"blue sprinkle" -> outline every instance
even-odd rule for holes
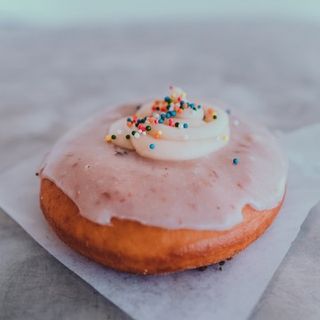
[[[183,106],[184,102],[185,103],[182,99],[180,102],[180,106]]]
[[[167,96],[163,99],[167,102],[170,103],[171,102],[171,98],[168,96]]]
[[[170,118],[171,116],[171,112],[167,112],[165,115],[166,118]]]
[[[127,121],[130,122],[132,121],[131,118],[127,118]]]
[[[171,112],[171,116],[174,116],[172,117],[176,116],[176,111],[171,111],[170,114]]]
[[[184,128],[188,128],[188,123],[184,123],[183,126]]]
[[[194,103],[190,103],[189,106],[192,108],[194,108]]]
[[[166,115],[167,114],[163,113],[159,116],[163,119],[165,119]]]
[[[239,163],[239,159],[235,158],[234,158],[232,162],[233,162],[233,165],[238,165]]]
[[[155,149],[155,143],[154,145],[153,143],[149,145],[149,147],[151,150]]]
[[[160,124],[164,122],[164,120],[165,119],[161,118],[158,120],[158,124],[159,122]]]

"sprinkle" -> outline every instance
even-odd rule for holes
[[[140,138],[140,134],[141,133],[137,132],[134,134],[134,138],[137,138],[135,139]]]
[[[179,125],[179,122],[176,122],[175,124],[175,128],[176,126],[178,129]]]
[[[155,149],[155,143],[154,145],[153,143],[149,145],[149,147],[151,150]]]
[[[169,103],[171,102],[171,98],[168,96],[167,95],[164,99],[164,102],[165,100],[168,104]]]
[[[176,111],[171,111],[170,114],[171,112],[171,116],[174,116],[172,117],[176,116]]]
[[[136,134],[136,131],[133,130],[131,133],[133,136]]]
[[[111,142],[112,138],[111,140],[111,135],[106,135],[105,138],[106,143],[107,142]]]
[[[165,115],[166,118],[170,118],[171,116],[171,112],[167,112]]]
[[[130,139],[130,135],[128,133],[126,136],[126,139],[130,140],[128,139]]]
[[[131,118],[127,118],[128,123],[129,122],[132,122],[132,119]]]
[[[162,124],[164,121],[161,117],[158,121],[158,123]]]
[[[146,126],[146,130],[149,131],[151,131],[151,126],[147,125],[149,126]]]
[[[182,129],[184,127],[182,123],[179,123],[179,127],[178,125],[179,129]]]
[[[154,136],[156,139],[159,139],[162,134],[162,130],[161,132],[160,130],[156,132]]]
[[[111,137],[114,141],[116,139],[116,135],[113,134]]]
[[[205,113],[204,117],[204,121],[209,122],[210,122],[214,119],[217,119],[214,116],[216,115],[216,111],[214,109],[210,108],[208,108]]]
[[[238,158],[234,158],[232,161],[233,163],[233,165],[238,165],[239,163],[239,159]]]
[[[215,113],[213,116],[214,121],[215,120],[217,119],[217,115]]]
[[[188,123],[184,123],[183,126],[184,128],[188,128]]]

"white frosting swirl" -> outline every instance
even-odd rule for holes
[[[182,99],[186,97],[182,89],[174,88],[171,93],[169,103],[166,104],[165,100],[158,102],[162,106],[162,110],[155,110],[155,106],[157,102],[146,103],[139,109],[134,117],[133,124],[128,122],[128,118],[123,118],[116,121],[111,125],[109,133],[106,140],[124,148],[134,150],[140,155],[144,157],[160,160],[188,160],[202,157],[221,148],[227,144],[229,139],[229,118],[227,113],[221,109],[215,107],[214,109],[206,106],[191,104]],[[140,128],[136,126],[136,119],[143,119]],[[163,105],[167,105],[167,110],[163,111]],[[184,108],[180,109],[179,105],[184,105]]]

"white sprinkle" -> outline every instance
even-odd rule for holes
[[[183,128],[183,124],[181,123],[179,123],[179,129],[182,129]]]
[[[142,135],[146,135],[146,132],[144,131],[143,130]]]
[[[161,118],[160,117],[160,115],[159,114],[154,112],[153,114],[153,118],[154,117],[157,119]]]
[[[134,135],[134,138],[139,138],[140,136],[140,135],[137,131]]]

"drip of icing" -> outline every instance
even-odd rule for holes
[[[136,152],[120,148],[114,144],[104,143],[102,138],[109,130],[116,120],[134,112],[136,106],[126,106],[112,110],[108,109],[70,132],[56,144],[44,162],[41,177],[53,181],[77,206],[81,215],[98,224],[110,224],[112,217],[138,221],[143,224],[172,229],[187,228],[197,230],[227,230],[243,220],[242,211],[243,207],[248,204],[259,210],[274,208],[280,201],[284,195],[287,171],[287,162],[277,142],[271,134],[260,125],[230,115],[230,141],[225,147],[195,160],[183,161],[156,161],[140,156]],[[232,159],[238,159],[236,165]]]
[[[229,119],[226,112],[218,108],[213,109],[208,107],[187,102],[185,93],[179,88],[172,87],[170,95],[163,100],[157,100],[154,102],[144,104],[133,117],[125,117],[115,121],[111,126],[106,140],[113,143],[118,146],[131,150],[135,150],[140,156],[158,160],[188,160],[202,157],[223,147],[228,143],[229,131]]]

